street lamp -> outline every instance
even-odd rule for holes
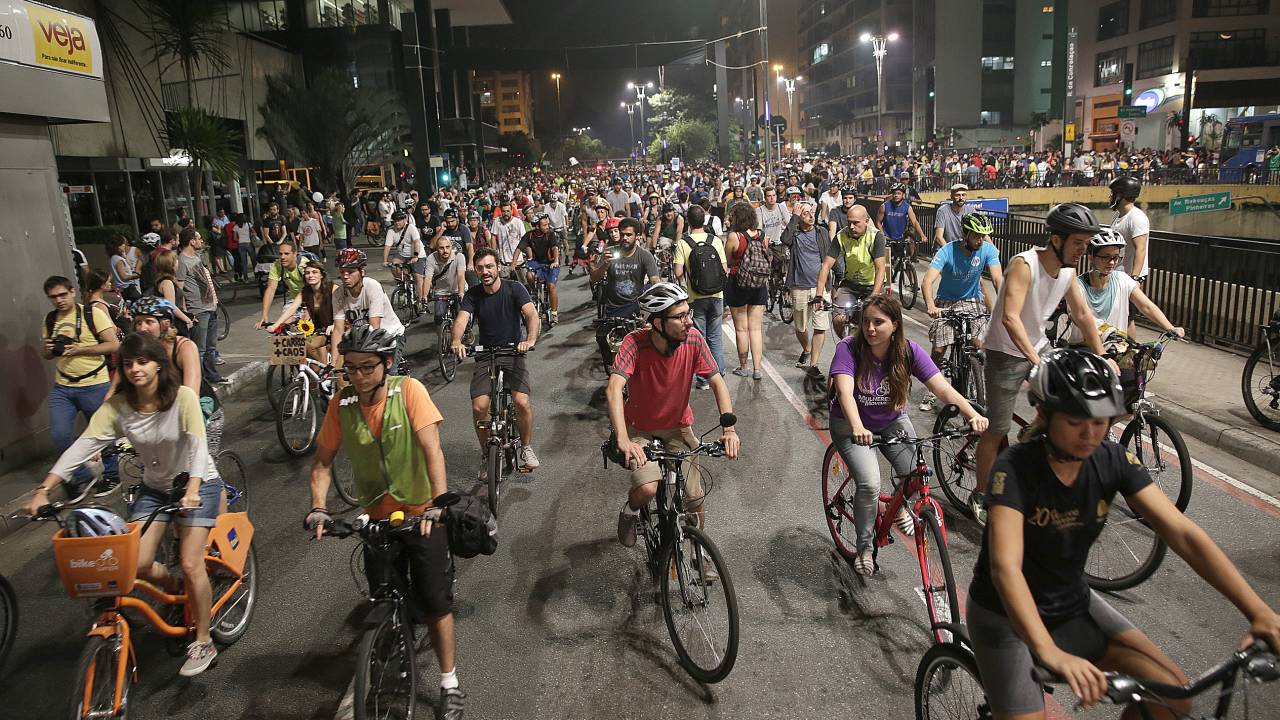
[[[563,129],[561,107],[561,101],[560,82],[562,75],[557,72],[551,74],[551,78],[554,80],[556,88],[557,110],[558,132],[558,137],[563,137]]]
[[[788,98],[788,114],[789,128],[791,131],[790,137],[794,140],[794,129],[795,125],[794,108],[794,95],[796,83],[802,81],[802,77],[788,78],[779,76],[778,81],[783,84]]]
[[[575,127],[571,129],[575,134],[580,135],[587,133],[591,130],[591,126],[587,126],[583,127]]]
[[[860,37],[860,41],[864,43],[871,42],[876,65],[877,79],[877,135],[876,150],[877,154],[883,153],[884,138],[882,125],[883,103],[883,62],[887,52],[887,44],[896,41],[899,37],[898,33],[892,32],[887,35],[874,35],[865,31]]]
[[[644,112],[645,106],[644,101],[647,96],[647,91],[653,88],[653,82],[647,82],[643,83],[627,82],[627,88],[636,92],[637,96],[637,103],[639,107],[640,115],[640,140],[642,147],[645,142],[645,127]]]
[[[636,143],[633,118],[636,103],[631,103],[621,102],[620,107],[625,110],[628,115],[628,120],[631,139],[630,147],[634,150]]]

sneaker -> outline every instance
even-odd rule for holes
[[[436,709],[436,720],[463,720],[464,714],[464,702],[466,695],[458,688],[441,688],[439,704]]]
[[[915,522],[905,507],[900,507],[898,515],[894,522],[898,530],[905,536],[913,536],[915,531]]]
[[[531,446],[526,445],[521,447],[520,452],[520,468],[521,472],[530,472],[537,469],[540,465],[540,462]]]
[[[874,574],[875,570],[875,565],[874,560],[870,551],[862,551],[858,553],[853,565],[855,573],[861,576],[868,577]]]
[[[733,375],[741,377],[748,377],[750,374],[750,372],[744,368],[735,368],[732,372]]]
[[[701,569],[702,579],[707,586],[716,582],[720,579],[714,564],[706,553],[700,550],[701,560]],[[698,581],[695,579],[695,583]]]
[[[694,381],[694,385],[695,389],[705,390],[709,389],[710,385],[709,380],[701,377],[695,377]]]
[[[222,366],[221,365],[226,365],[226,361],[220,356],[219,356],[216,361],[216,365]]]
[[[477,478],[480,483],[487,483],[488,478],[487,455],[482,452]]]
[[[755,370],[752,374],[752,380],[759,381],[763,379],[763,373],[759,370]]]
[[[981,493],[976,491],[970,494],[968,503],[970,513],[978,524],[984,528],[987,523],[987,510],[985,504],[985,499]]]
[[[639,513],[631,513],[627,512],[625,507],[619,514],[617,529],[617,536],[619,543],[625,547],[632,547],[636,544]]]
[[[201,674],[211,666],[217,657],[217,651],[213,642],[209,641],[205,643],[193,642],[188,645],[186,654],[187,658],[179,671],[179,675],[183,677],[191,677]]]
[[[809,362],[810,356],[809,352],[802,352],[799,357],[799,358],[795,364],[795,367],[805,369],[809,366]]]
[[[919,411],[931,411],[936,409],[936,396],[932,393],[927,393],[924,398],[919,407]]]
[[[823,374],[820,368],[816,365],[811,365],[806,370],[807,374],[814,376],[820,376]]]
[[[551,321],[551,325],[558,324],[559,320],[558,319],[558,311],[551,311],[550,314]]]
[[[106,496],[114,492],[120,486],[120,481],[118,477],[102,477],[96,484],[93,491],[94,497],[99,498]]]

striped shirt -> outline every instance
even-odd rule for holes
[[[669,430],[692,426],[693,415],[689,400],[693,375],[708,377],[717,371],[717,366],[704,337],[696,328],[690,328],[687,339],[669,356],[663,356],[653,345],[650,327],[630,332],[620,345],[611,372],[627,378],[630,391],[624,410],[627,425],[642,431]]]

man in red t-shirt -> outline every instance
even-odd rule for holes
[[[672,283],[659,283],[641,293],[637,303],[648,315],[649,326],[630,333],[621,343],[612,367],[607,390],[609,416],[621,452],[626,456],[631,469],[631,490],[618,519],[618,540],[627,548],[635,544],[639,509],[645,507],[655,495],[661,476],[658,466],[648,463],[643,447],[655,437],[669,448],[690,450],[698,446],[699,440],[692,431],[693,415],[689,400],[694,375],[708,379],[720,413],[732,413],[731,397],[703,335],[694,328],[686,291]],[[702,526],[702,489],[697,472],[687,473],[686,511],[696,513]],[[739,441],[734,427],[726,427],[720,438],[730,459],[738,455]],[[624,401],[623,386],[630,387],[629,397]]]

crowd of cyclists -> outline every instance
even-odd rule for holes
[[[954,404],[979,439],[972,512],[985,529],[965,612],[991,711],[995,718],[1043,718],[1043,691],[1030,672],[1035,663],[1064,678],[1086,705],[1099,701],[1110,669],[1177,684],[1186,681],[1178,665],[1085,584],[1082,568],[1119,492],[1191,566],[1245,615],[1249,634],[1280,650],[1280,620],[1201,529],[1181,514],[1106,431],[1127,412],[1124,375],[1105,353],[1107,332],[1133,332],[1134,311],[1181,335],[1141,289],[1150,265],[1145,246],[1150,224],[1137,202],[1143,184],[1131,165],[1098,163],[1116,215],[1108,227],[1083,205],[1061,203],[1048,212],[1044,244],[1005,259],[991,242],[992,220],[964,203],[968,190],[985,184],[987,162],[1047,183],[1061,168],[1042,169],[1032,157],[951,154],[927,162],[911,157],[816,159],[784,165],[770,178],[759,165],[691,165],[679,171],[604,167],[514,169],[474,188],[301,196],[280,215],[280,198],[258,222],[218,215],[221,254],[203,258],[205,233],[183,219],[172,229],[157,221],[138,243],[151,254],[131,252],[129,238],[114,244],[109,276],[89,268],[78,281],[54,275],[44,285],[54,309],[45,322],[45,356],[56,363],[54,436],[64,453],[27,507],[37,513],[55,483],[84,481],[80,466],[116,438],[127,438],[146,462],[145,490],[128,509],[128,521],[147,516],[178,477],[185,513],[172,515],[182,534],[182,578],[151,562],[169,515],[142,538],[138,574],[167,587],[185,583],[196,597],[195,635],[180,674],[201,674],[218,654],[209,634],[208,582],[200,559],[210,524],[227,504],[208,449],[219,441],[218,368],[212,273],[224,255],[238,276],[262,275],[260,328],[279,329],[305,319],[315,327],[307,352],[341,370],[345,380],[319,431],[305,530],[321,538],[334,519],[328,500],[337,452],[347,452],[360,507],[376,521],[399,511],[420,520],[420,536],[402,543],[412,579],[416,621],[426,625],[441,671],[438,717],[461,719],[465,702],[454,657],[453,566],[437,500],[448,491],[440,433],[442,414],[403,356],[414,323],[405,323],[357,243],[382,247],[381,261],[397,277],[412,275],[415,302],[437,317],[455,311],[450,351],[461,359],[476,350],[463,339],[474,326],[480,347],[513,347],[504,367],[516,411],[521,472],[538,470],[529,353],[560,320],[559,284],[578,270],[589,277],[600,360],[607,369],[608,420],[617,451],[631,466],[630,489],[618,515],[617,539],[635,545],[638,512],[652,500],[659,477],[643,448],[654,437],[673,448],[696,448],[690,395],[709,388],[721,413],[734,412],[726,374],[759,383],[764,377],[764,312],[774,283],[782,283],[793,309],[795,368],[828,384],[831,439],[855,483],[856,575],[874,575],[871,538],[883,473],[871,446],[884,438],[916,435],[907,413],[913,378],[929,392],[920,410]],[[956,339],[944,312],[963,311],[980,318],[984,404],[948,382],[938,363]],[[922,283],[931,348],[907,340],[902,304],[885,279],[893,257],[932,254]],[[930,228],[919,223],[917,188],[956,165],[983,167],[975,183],[952,182]],[[478,370],[469,389],[484,481],[490,386]],[[1044,323],[1063,302],[1074,326],[1068,348],[1051,347]],[[1025,382],[1036,416],[1010,447],[1011,417]],[[911,454],[880,445],[894,477],[910,471]],[[742,452],[734,427],[724,427],[719,440],[730,459]],[[706,522],[695,474],[686,511]],[[728,316],[738,357],[727,359],[721,330]],[[100,296],[112,286],[131,302],[110,310]],[[825,335],[834,330],[834,358],[822,368]],[[77,413],[90,418],[78,440],[72,428]],[[609,332],[624,320],[629,331],[615,344]],[[273,299],[282,291],[286,307],[272,318]],[[1077,278],[1076,266],[1088,255],[1090,272]],[[883,195],[873,214],[864,200]]]

